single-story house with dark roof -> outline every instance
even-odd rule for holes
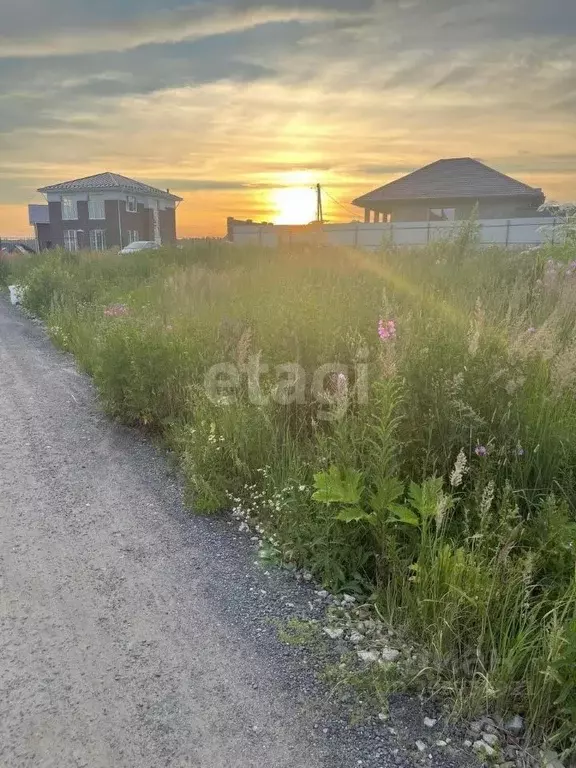
[[[353,200],[353,204],[365,210],[365,222],[446,221],[468,219],[476,208],[480,219],[526,218],[543,215],[537,211],[545,199],[542,190],[528,185],[502,173],[473,158],[451,158],[439,160]]]
[[[116,173],[106,172],[44,187],[37,190],[46,196],[47,206],[29,205],[30,222],[36,229],[40,250],[56,245],[73,251],[83,248],[99,250],[117,246],[121,248],[135,241],[153,241],[166,244],[176,242],[176,207],[182,199],[168,190],[160,189]]]

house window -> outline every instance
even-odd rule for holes
[[[430,208],[429,211],[429,221],[455,221],[456,217],[456,208]]]
[[[63,196],[61,200],[62,220],[78,220],[77,203],[75,198],[67,197]]]
[[[90,220],[101,220],[105,219],[105,205],[103,199],[89,199],[88,204],[88,211]]]
[[[128,236],[128,242],[129,244],[133,242],[135,242],[139,240],[139,232],[135,230],[128,230],[127,234]]]
[[[105,230],[90,230],[90,246],[91,250],[98,251],[102,251],[106,249],[106,235]]]
[[[78,249],[78,234],[76,230],[64,230],[64,248],[69,251],[76,252]]]
[[[138,210],[137,202],[136,197],[132,196],[128,196],[127,198],[126,207],[126,211],[128,212],[132,212],[136,213]]]

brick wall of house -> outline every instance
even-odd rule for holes
[[[38,249],[41,251],[45,250],[55,245],[52,238],[52,230],[50,224],[44,223],[40,223],[35,225],[35,230],[37,235]]]
[[[118,227],[118,215],[116,201],[105,201],[105,219],[97,219],[93,220],[89,218],[88,201],[77,201],[77,220],[63,220],[61,202],[49,202],[50,228],[50,238],[55,246],[64,246],[65,239],[63,234],[67,230],[77,230],[78,248],[88,248],[90,244],[90,230],[104,230],[107,248],[119,244]]]
[[[118,204],[120,208],[120,217],[122,232],[122,247],[126,247],[133,239],[142,240],[148,240],[152,239],[150,229],[150,211],[145,208],[143,204],[138,204],[138,212],[130,212],[126,210],[126,201],[107,201],[106,206],[109,202],[115,206],[117,221],[118,219]],[[129,232],[137,232],[137,237],[130,239]],[[120,245],[118,235],[115,244]]]
[[[127,246],[132,240],[154,240],[153,214],[152,210],[139,203],[137,212],[126,211],[126,200],[104,200],[105,218],[101,220],[88,218],[88,201],[77,201],[78,218],[74,220],[62,220],[62,208],[60,202],[48,202],[50,225],[43,234],[44,240],[51,242],[55,246],[64,247],[64,230],[77,230],[78,248],[88,248],[90,244],[90,230],[104,230],[106,247],[110,248]],[[159,210],[160,231],[162,243],[170,244],[176,241],[175,209]]]
[[[63,246],[63,230],[61,212],[61,202],[48,202],[49,210],[49,216],[51,237],[49,238],[52,242],[54,246]]]
[[[126,210],[126,201],[106,201],[106,218],[109,228],[111,240],[107,237],[107,245],[120,245],[120,239],[118,233],[118,204],[120,209],[120,217],[122,236],[122,248],[130,243],[129,233],[138,232],[137,240],[154,240],[153,210],[138,203],[138,212],[130,212]],[[163,244],[175,243],[176,239],[176,230],[175,209],[159,210],[160,233]]]
[[[160,225],[162,244],[172,244],[176,242],[176,213],[174,208],[168,208],[159,212],[160,218]]]

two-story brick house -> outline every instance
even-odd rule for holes
[[[30,206],[30,220],[36,227],[40,250],[56,245],[74,251],[84,248],[99,250],[117,246],[121,248],[132,242],[144,240],[165,244],[176,242],[176,205],[183,199],[167,191],[159,189],[115,173],[106,172],[99,174],[44,187],[37,190],[47,198],[48,206]]]

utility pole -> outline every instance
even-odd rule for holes
[[[321,186],[319,183],[316,185],[317,197],[317,221],[324,224],[323,214],[322,197],[322,193]]]

